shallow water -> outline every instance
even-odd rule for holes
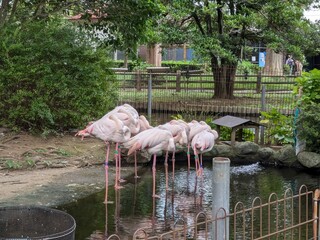
[[[132,177],[128,179],[121,190],[115,191],[113,187],[109,187],[108,199],[114,203],[104,205],[105,190],[103,191],[73,203],[64,206],[60,206],[59,209],[65,210],[75,218],[77,224],[76,235],[76,240],[89,239],[104,239],[104,233],[108,236],[114,233],[119,234],[124,240],[133,235],[133,232],[139,228],[145,228],[156,233],[160,233],[168,230],[183,217],[188,223],[192,223],[194,216],[200,211],[211,212],[211,204],[212,200],[211,191],[211,184],[212,166],[209,162],[205,167],[203,180],[197,176],[193,168],[188,174],[186,165],[177,164],[173,182],[171,167],[169,167],[169,186],[170,190],[166,191],[165,171],[162,163],[157,166],[157,193],[161,197],[157,199],[152,198],[152,176],[151,167],[146,167],[145,171],[140,173],[141,178],[137,179]],[[236,203],[240,201],[244,203],[245,207],[249,208],[254,198],[258,196],[266,203],[270,194],[274,192],[280,197],[282,197],[286,189],[291,188],[294,194],[298,193],[300,186],[305,184],[310,191],[320,187],[320,177],[315,174],[308,173],[286,168],[281,169],[264,167],[258,164],[254,164],[243,166],[231,166],[230,171],[230,207],[233,208]]]

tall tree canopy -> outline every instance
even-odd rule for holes
[[[115,49],[124,50],[128,52],[134,52],[139,44],[147,42],[152,36],[151,25],[155,23],[154,19],[158,17],[162,10],[162,6],[158,0],[83,0],[79,1],[73,0],[35,0],[31,1],[19,0],[2,0],[0,3],[0,27],[8,23],[16,21],[20,22],[43,19],[48,19],[54,15],[60,15],[60,17],[71,17],[78,14],[82,18],[78,20],[85,26],[108,36],[104,39],[104,43],[113,46]]]
[[[212,70],[215,83],[215,90],[214,97],[221,98],[232,98],[233,94],[234,78],[237,65],[243,54],[247,51],[251,51],[250,44],[257,43],[262,43],[267,47],[277,52],[290,53],[300,57],[306,52],[319,51],[315,46],[319,46],[320,40],[318,28],[303,17],[303,11],[311,5],[318,2],[309,0],[286,1],[270,0],[218,0],[214,1],[206,0],[172,0],[165,1],[166,11],[165,17],[161,19],[160,28],[162,43],[166,44],[189,43],[196,52],[196,54],[206,61],[211,63]]]

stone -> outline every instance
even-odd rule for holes
[[[259,145],[255,143],[246,141],[247,142],[240,142],[236,143],[235,147],[235,154],[238,156],[248,155],[252,155],[257,153],[259,149]]]
[[[276,151],[276,153],[274,156],[276,162],[279,162],[279,164],[285,166],[290,167],[294,167],[301,168],[301,166],[295,153],[295,150],[293,146],[289,145],[285,145],[278,151]]]
[[[259,149],[257,153],[258,155],[259,160],[261,161],[265,161],[270,160],[272,159],[274,154],[275,154],[275,151],[272,149],[268,147],[263,147]]]
[[[225,157],[230,159],[230,160],[235,157],[235,155],[232,147],[228,145],[215,145],[212,150],[208,153],[209,156],[209,154],[213,157]]]
[[[319,168],[320,166],[320,154],[314,153],[315,152],[302,151],[304,152],[300,152],[297,157],[300,164],[307,168],[313,168],[311,169]]]

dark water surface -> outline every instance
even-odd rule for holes
[[[141,179],[128,178],[122,190],[115,191],[112,185],[109,189],[109,195],[108,199],[114,202],[106,205],[103,203],[105,191],[103,191],[73,203],[58,208],[64,210],[75,218],[77,224],[76,235],[76,240],[93,239],[104,239],[104,235],[110,236],[111,234],[115,233],[126,239],[133,235],[134,231],[141,227],[161,233],[168,230],[181,218],[187,219],[188,223],[192,223],[195,215],[200,211],[211,212],[211,204],[212,200],[211,191],[211,184],[212,166],[210,162],[205,166],[203,181],[197,176],[193,168],[189,174],[186,166],[180,164],[176,165],[175,177],[173,182],[172,177],[171,165],[169,168],[169,184],[170,190],[166,192],[165,185],[165,172],[163,164],[159,163],[157,169],[157,193],[161,197],[157,199],[152,198],[152,176],[151,167],[149,166],[140,173]],[[232,210],[236,203],[240,201],[243,202],[246,209],[250,207],[253,199],[256,197],[261,197],[262,201],[266,202],[270,194],[274,192],[281,198],[287,188],[292,189],[294,194],[298,193],[300,186],[304,184],[308,187],[308,190],[314,190],[320,186],[320,176],[316,174],[308,173],[286,168],[279,169],[268,167],[264,167],[258,164],[254,164],[243,166],[231,166],[230,193],[230,207]]]

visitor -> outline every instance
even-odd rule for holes
[[[291,55],[288,55],[288,59],[286,61],[286,65],[290,66],[289,67],[289,75],[292,75],[295,63],[294,64],[294,60]]]

